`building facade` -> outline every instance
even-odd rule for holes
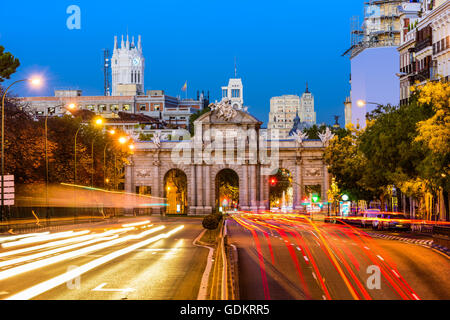
[[[449,65],[450,57],[450,28],[449,24],[450,10],[450,1],[437,0],[439,1],[424,1],[420,4],[420,10],[417,15],[410,24],[408,30],[402,39],[402,42],[398,49],[400,53],[400,104],[407,104],[411,94],[410,87],[418,82],[422,84],[428,81],[443,79],[447,81],[450,71]]]
[[[300,122],[300,127],[308,127],[316,124],[316,113],[314,107],[314,97],[309,90],[307,84],[305,92],[304,92],[301,97],[294,95],[285,95],[271,98],[270,103],[270,110],[269,115],[268,130],[273,133],[272,137],[278,136],[281,139],[287,139],[293,127],[295,118],[299,116]],[[277,132],[275,135],[275,129]]]
[[[175,127],[188,128],[190,115],[202,109],[209,104],[209,98],[202,93],[198,95],[198,99],[181,99],[166,95],[164,91],[160,90],[149,90],[146,95],[114,96],[83,96],[80,90],[55,90],[55,96],[51,97],[26,97],[20,98],[23,104],[27,106],[34,111],[37,116],[56,115],[61,115],[67,113],[67,107],[73,103],[78,110],[89,110],[107,119],[117,119],[119,111],[132,114],[141,114],[161,120]]]
[[[352,41],[351,46],[344,54],[349,54],[351,62],[351,86],[352,122],[353,126],[366,127],[366,114],[376,108],[378,104],[385,104],[398,105],[400,98],[400,87],[397,75],[399,68],[399,53],[397,49],[401,42],[401,36],[405,29],[405,24],[401,21],[402,5],[419,2],[415,0],[394,0],[378,1],[372,0],[365,3],[364,20],[361,27],[357,25],[353,26],[351,32]]]

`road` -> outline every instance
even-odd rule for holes
[[[142,218],[120,221],[112,225],[88,226],[84,228],[16,239],[9,237],[0,237],[1,246],[0,253],[0,299],[77,300],[137,300],[196,299],[207,258],[208,250],[194,245],[193,241],[202,231],[201,220],[193,218],[168,218],[162,221],[157,217],[149,217],[148,220]],[[23,241],[34,241],[27,244]]]
[[[447,273],[450,268],[450,259],[442,253],[421,245],[370,237],[364,230],[347,225],[332,224],[321,221],[311,220],[307,217],[295,214],[261,214],[243,213],[233,215],[227,222],[229,242],[238,248],[239,263],[240,295],[241,300],[258,300],[263,299],[286,300],[343,300],[362,299],[389,300],[450,299],[450,278]]]

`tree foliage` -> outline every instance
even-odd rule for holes
[[[19,59],[15,58],[10,52],[4,52],[4,47],[0,45],[0,82],[2,82],[6,79],[10,79],[10,77],[16,70],[20,65]]]

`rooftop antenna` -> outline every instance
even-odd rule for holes
[[[104,67],[104,96],[109,96],[110,94],[110,60],[109,56],[110,54],[108,49],[103,49],[104,57]]]

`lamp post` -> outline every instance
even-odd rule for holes
[[[94,143],[96,138],[94,137],[91,144],[91,187],[95,186],[94,185]],[[101,118],[97,118],[95,121],[95,125],[99,126],[103,125],[103,119]]]
[[[5,117],[4,104],[6,95],[9,89],[15,84],[21,82],[29,81],[32,86],[40,86],[43,81],[39,78],[35,77],[30,79],[23,79],[15,81],[10,85],[6,89],[3,94],[2,99],[2,105],[1,110],[2,114],[1,127],[1,209],[0,220],[3,220],[4,210],[4,147],[5,125]]]
[[[48,193],[49,175],[48,154],[48,119],[49,113],[47,108],[47,111],[45,119],[45,152],[46,172],[46,199],[47,217],[45,218],[49,219],[50,217],[48,207]],[[67,108],[67,109],[71,110],[75,109],[75,104],[71,103]],[[56,107],[60,107],[65,108],[62,104]]]

